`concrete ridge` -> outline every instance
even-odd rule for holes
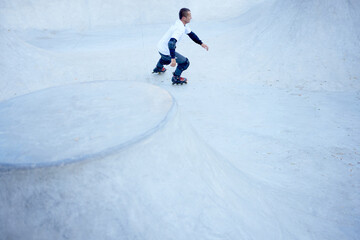
[[[50,162],[32,163],[17,163],[19,164],[4,163],[0,162],[0,171],[8,171],[16,169],[19,170],[25,169],[40,168],[58,166],[62,166],[73,163],[90,160],[100,159],[117,152],[119,152],[146,139],[161,129],[165,127],[168,122],[174,117],[177,111],[177,104],[175,99],[171,93],[154,85],[138,82],[141,84],[149,85],[153,87],[158,88],[166,92],[171,97],[172,101],[172,105],[163,118],[160,122],[151,128],[127,141],[123,142],[122,143],[105,149],[100,152],[82,155],[81,157],[67,158],[55,161]],[[52,87],[29,93],[6,100],[0,103],[1,104],[12,101],[12,100],[46,91],[50,89],[60,88],[58,87]],[[125,81],[107,80],[103,81],[97,80],[99,81],[80,82],[82,83],[69,84],[61,86],[60,87],[67,86],[68,86],[97,83],[114,82],[127,82]],[[131,83],[134,85],[136,83]]]

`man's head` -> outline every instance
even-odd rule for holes
[[[192,18],[191,15],[191,11],[187,8],[182,8],[181,10],[180,8],[179,15],[179,19],[185,24],[189,23]]]

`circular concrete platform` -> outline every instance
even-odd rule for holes
[[[23,168],[59,165],[91,158],[101,157],[135,143],[152,134],[167,122],[174,108],[174,100],[168,92],[158,87],[143,83],[119,81],[104,81],[83,83],[52,88],[17,97],[0,103],[0,168]]]

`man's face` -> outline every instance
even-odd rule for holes
[[[192,20],[191,13],[189,10],[187,13],[187,17],[183,17],[184,20],[186,24],[189,23],[190,23],[191,18]]]

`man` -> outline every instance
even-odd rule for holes
[[[179,12],[179,19],[175,23],[166,33],[159,42],[157,47],[161,57],[153,71],[155,73],[162,73],[166,71],[164,65],[170,65],[171,67],[175,67],[177,62],[177,68],[173,74],[172,81],[173,84],[180,84],[187,83],[187,79],[181,77],[182,72],[188,68],[190,64],[189,60],[185,57],[175,51],[176,45],[182,38],[184,34],[187,34],[193,41],[201,46],[208,51],[208,46],[201,41],[195,33],[191,31],[191,30],[187,24],[189,23],[192,18],[190,10],[186,8],[182,8]]]

